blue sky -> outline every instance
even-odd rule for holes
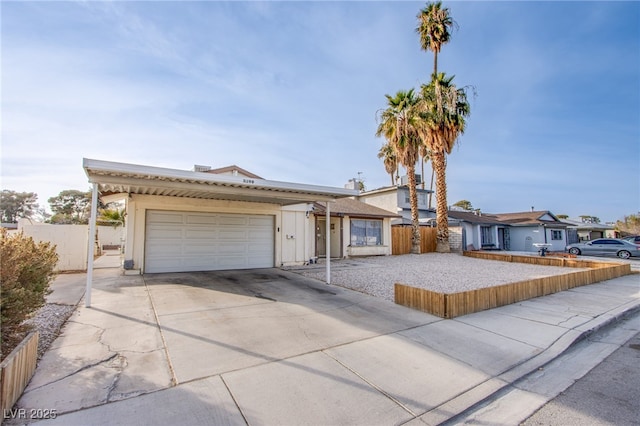
[[[2,189],[37,192],[41,206],[64,189],[89,189],[82,167],[82,157],[189,170],[197,163],[217,167],[236,164],[267,179],[342,187],[350,179],[361,174],[368,189],[389,185],[390,179],[376,153],[384,141],[375,137],[377,111],[385,107],[385,95],[426,83],[432,69],[433,53],[421,51],[415,31],[416,15],[425,2],[88,2],[8,2],[1,2],[1,49]],[[459,27],[439,56],[439,70],[454,75],[457,86],[475,86],[467,130],[448,159],[448,204],[464,199],[486,212],[515,212],[534,208],[574,217],[584,214],[597,216],[603,221],[613,221],[640,210],[640,2],[445,2]]]

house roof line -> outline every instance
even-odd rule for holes
[[[267,202],[284,205],[318,201],[332,201],[339,198],[357,196],[358,190],[288,182],[284,182],[182,170],[90,159],[85,158],[82,163],[90,183],[97,183],[101,192],[112,193],[131,193],[147,195],[163,195],[194,198],[222,199],[244,201]]]

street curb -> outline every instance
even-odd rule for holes
[[[513,390],[515,384],[542,369],[556,359],[567,352],[575,345],[587,339],[592,335],[606,328],[617,324],[626,318],[633,316],[640,312],[640,302],[631,302],[613,310],[613,314],[609,313],[603,314],[575,329],[569,330],[555,342],[541,353],[523,362],[467,391],[450,401],[415,419],[429,425],[449,425],[457,423],[481,407],[498,400]],[[487,388],[487,392],[483,395],[482,388]],[[595,322],[592,326],[588,324]],[[474,403],[474,393],[476,398]],[[480,391],[480,395],[476,394]]]

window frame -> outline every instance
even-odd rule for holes
[[[563,231],[561,230],[556,230],[552,229],[551,232],[551,240],[554,241],[562,241],[563,239]]]
[[[360,218],[350,218],[350,229],[349,233],[350,239],[350,246],[357,247],[378,247],[384,245],[384,219]],[[361,222],[365,225],[358,226]],[[353,232],[357,230],[361,230],[357,233]],[[375,224],[378,226],[371,226]]]

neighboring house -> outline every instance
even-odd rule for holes
[[[550,244],[549,251],[564,251],[567,244],[567,224],[561,221],[549,211],[528,211],[530,212],[506,213],[494,214],[493,216],[502,223],[509,226],[509,250],[516,251],[536,251],[539,249],[534,245],[539,243],[546,244]]]
[[[486,250],[495,249],[506,250],[510,250],[509,231],[510,226],[503,223],[493,216],[476,211],[460,211],[450,210],[448,214],[450,227],[458,222],[462,228],[462,247],[466,250],[477,250],[481,249]]]
[[[359,193],[358,200],[399,215],[401,216],[392,220],[392,225],[411,224],[411,208],[409,194],[409,187],[404,184],[399,186],[391,186],[363,192]],[[418,215],[420,223],[427,224],[429,219],[435,218],[435,208],[428,209],[428,196],[434,191],[418,188],[416,188],[418,201]]]
[[[400,216],[374,206],[349,198],[341,198],[330,204],[330,257],[339,258],[355,256],[392,255],[391,238],[391,220],[401,217]],[[316,257],[326,257],[326,203],[316,203],[313,210],[315,221],[315,251]]]
[[[194,171],[178,170],[139,165],[84,159],[83,166],[90,182],[100,193],[104,202],[125,199],[127,220],[124,254],[125,269],[133,273],[148,273],[260,268],[307,263],[315,254],[315,223],[311,220],[313,203],[330,201],[330,207],[338,199],[356,196],[359,191],[340,188],[265,180],[236,166],[219,169],[197,166]]]
[[[534,244],[550,244],[549,251],[564,251],[567,241],[567,224],[561,221],[549,211],[535,211],[511,213],[501,213],[497,214],[465,211],[449,211],[450,224],[459,223],[463,228],[463,245],[467,250],[494,249],[516,251],[525,251],[529,252],[539,250]]]
[[[596,239],[609,237],[614,234],[615,226],[608,224],[604,224],[588,222],[581,219],[575,219],[567,218],[562,221],[568,224],[568,229],[572,229],[576,231],[577,235],[577,241],[571,241],[569,242],[588,241]]]

